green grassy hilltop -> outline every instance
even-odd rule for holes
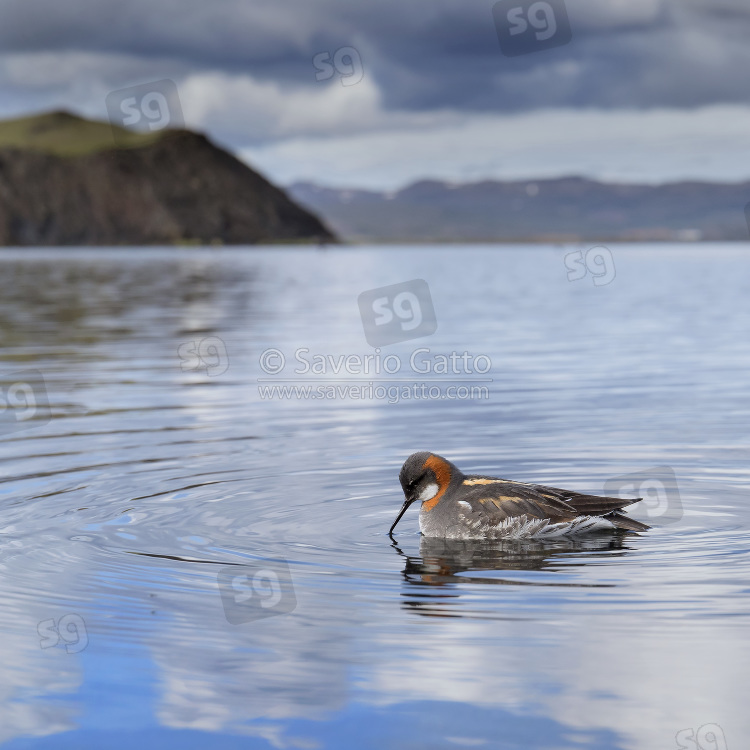
[[[313,214],[297,205],[282,191],[230,153],[212,143],[205,135],[183,129],[165,129],[150,133],[133,132],[102,122],[87,120],[62,110],[0,122],[0,246],[119,245],[220,244],[244,245],[270,243],[335,242],[336,238]]]
[[[87,120],[65,111],[56,111],[48,113],[8,120],[0,121],[0,148],[12,147],[48,153],[60,156],[79,156],[100,151],[118,148],[136,148],[152,144],[169,131],[159,131],[152,133],[137,133],[103,122]],[[117,135],[117,143],[115,139],[115,131]]]

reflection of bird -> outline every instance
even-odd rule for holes
[[[420,452],[410,456],[402,468],[399,478],[406,499],[389,533],[393,530],[409,506],[417,500],[421,501],[419,521],[422,534],[426,536],[453,539],[544,539],[593,531],[619,529],[644,532],[648,526],[623,514],[621,509],[640,500],[592,496],[550,487],[485,476],[465,475],[452,463],[434,453]]]
[[[410,583],[442,586],[451,583],[477,583],[503,585],[555,585],[554,582],[539,583],[534,581],[485,575],[487,571],[540,570],[555,568],[555,562],[565,560],[567,566],[582,564],[591,557],[598,557],[600,552],[627,551],[623,544],[623,535],[612,532],[575,539],[564,537],[548,541],[526,540],[467,540],[421,537],[420,542],[419,556],[406,555],[393,543],[396,550],[407,559],[403,576]],[[571,552],[581,556],[581,563],[572,563],[570,558]],[[473,571],[474,575],[456,575]],[[571,585],[567,579],[564,585]]]
[[[549,541],[523,540],[464,540],[421,537],[419,555],[407,555],[393,541],[393,548],[406,559],[402,575],[409,586],[404,592],[402,602],[404,608],[421,615],[431,617],[492,616],[494,605],[490,606],[490,613],[484,610],[477,596],[466,598],[474,586],[540,587],[547,590],[541,596],[548,596],[549,588],[583,589],[615,587],[613,582],[588,582],[584,579],[572,581],[570,573],[573,568],[586,565],[589,560],[598,560],[604,554],[608,557],[627,554],[624,535],[612,531],[583,538],[562,537]],[[549,571],[546,577],[518,575],[518,571]],[[568,572],[557,580],[555,575],[562,569]],[[569,596],[577,596],[572,590]]]

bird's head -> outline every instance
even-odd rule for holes
[[[421,501],[423,510],[429,511],[438,503],[452,481],[460,475],[460,471],[451,462],[436,454],[428,452],[418,452],[411,455],[405,462],[399,474],[399,480],[405,496],[405,502],[390,530],[390,534],[411,504],[417,501]]]

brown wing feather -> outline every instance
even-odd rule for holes
[[[619,512],[616,512],[606,517],[618,528],[637,532],[649,530],[649,526],[643,523],[629,517]]]
[[[544,486],[535,486],[542,495],[548,495],[562,499],[580,513],[588,515],[601,515],[622,509],[641,500],[643,498],[619,498],[595,496]]]
[[[641,498],[629,499],[595,496],[558,488],[485,477],[466,477],[472,482],[473,490],[466,499],[473,504],[474,509],[480,509],[475,503],[480,503],[485,513],[489,513],[501,520],[512,517],[523,515],[539,518],[549,518],[554,522],[569,520],[579,515],[588,515],[607,516],[617,527],[640,532],[650,527],[619,512],[624,508],[641,500]]]
[[[499,481],[490,485],[477,487],[475,491],[468,493],[465,498],[475,509],[480,509],[500,520],[525,515],[533,518],[561,520],[573,519],[577,514],[576,509],[563,500],[552,495],[543,495],[535,487],[511,482]]]

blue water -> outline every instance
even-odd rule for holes
[[[9,748],[353,748],[741,748],[750,731],[746,700],[750,575],[750,254],[746,245],[617,245],[589,256],[577,246],[204,249],[29,250],[0,253],[0,633],[0,741]],[[469,470],[585,491],[644,495],[632,515],[654,526],[642,535],[602,535],[578,541],[452,544],[419,538],[416,508],[402,518],[393,544],[386,533],[403,500],[396,476],[404,458],[416,450],[433,450]],[[451,357],[480,366],[469,372],[415,372],[408,362],[416,350],[417,370]],[[401,365],[397,372],[360,374],[367,354],[375,362]]]

